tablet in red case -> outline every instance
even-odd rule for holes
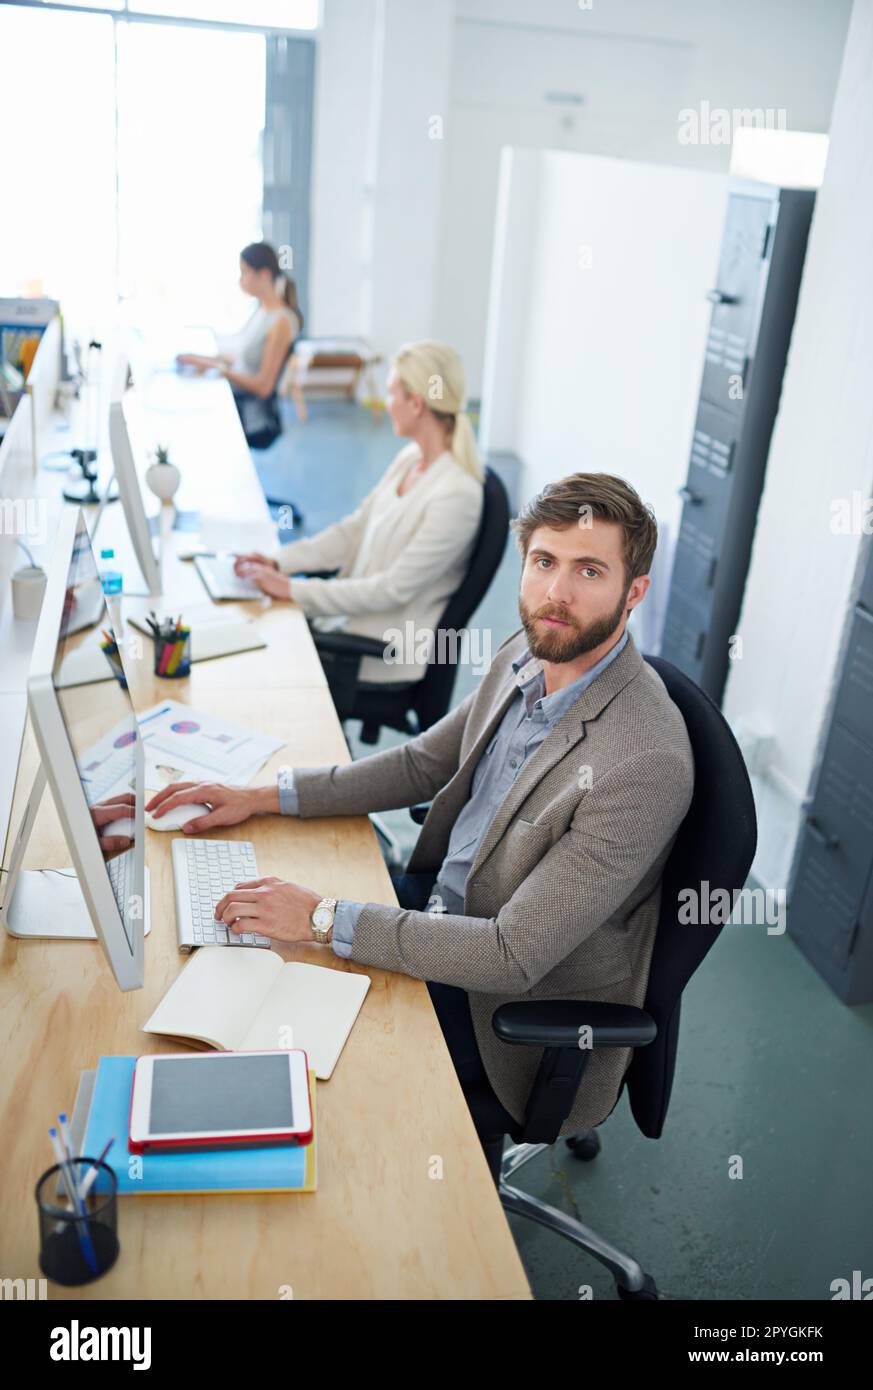
[[[307,1072],[308,1062],[303,1049],[278,1050],[169,1054],[151,1054],[137,1059],[131,1092],[128,1149],[135,1153],[310,1143],[313,1130]]]

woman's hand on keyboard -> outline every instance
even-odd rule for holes
[[[242,577],[252,581],[260,589],[271,597],[283,600],[289,600],[292,595],[290,578],[269,564],[250,564],[242,572]]]
[[[278,563],[275,558],[270,557],[259,552],[251,552],[253,553],[237,554],[234,563],[234,572],[239,576],[243,577],[247,575],[250,568],[256,565],[262,565],[270,567],[278,571]]]
[[[213,783],[178,782],[169,785],[150,799],[145,808],[157,820],[173,807],[205,803],[211,808],[208,814],[194,818],[183,826],[185,834],[198,833],[207,830],[240,824],[255,814],[268,808],[263,804],[265,788],[237,787]]]

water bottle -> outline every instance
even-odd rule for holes
[[[100,553],[100,577],[103,590],[106,595],[120,595],[122,591],[122,573],[110,563],[106,563],[114,560],[114,549],[102,549]]]

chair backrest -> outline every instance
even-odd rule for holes
[[[679,920],[684,906],[677,897],[682,889],[692,889],[700,896],[705,881],[710,898],[717,889],[742,890],[757,848],[757,828],[753,795],[745,763],[729,725],[715,703],[681,670],[661,658],[645,657],[660,677],[685,720],[694,759],[695,776],[692,800],[664,868],[659,919],[644,1006],[658,1026],[656,1041],[636,1050],[624,1080],[635,1120],[642,1133],[656,1139],[661,1133],[669,1103],[674,1073],[682,990],[723,929],[720,924],[687,924]]]
[[[509,526],[509,500],[501,478],[490,467],[486,467],[483,491],[483,505],[480,523],[467,572],[460,586],[448,601],[438,624],[438,630],[459,632],[464,629],[487,592],[505,551]],[[416,712],[420,729],[428,729],[448,711],[457,672],[456,663],[434,661],[429,665],[425,676],[415,689],[412,705]]]

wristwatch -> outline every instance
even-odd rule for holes
[[[310,918],[314,937],[320,943],[325,945],[330,944],[335,915],[339,900],[324,897],[315,907]]]

